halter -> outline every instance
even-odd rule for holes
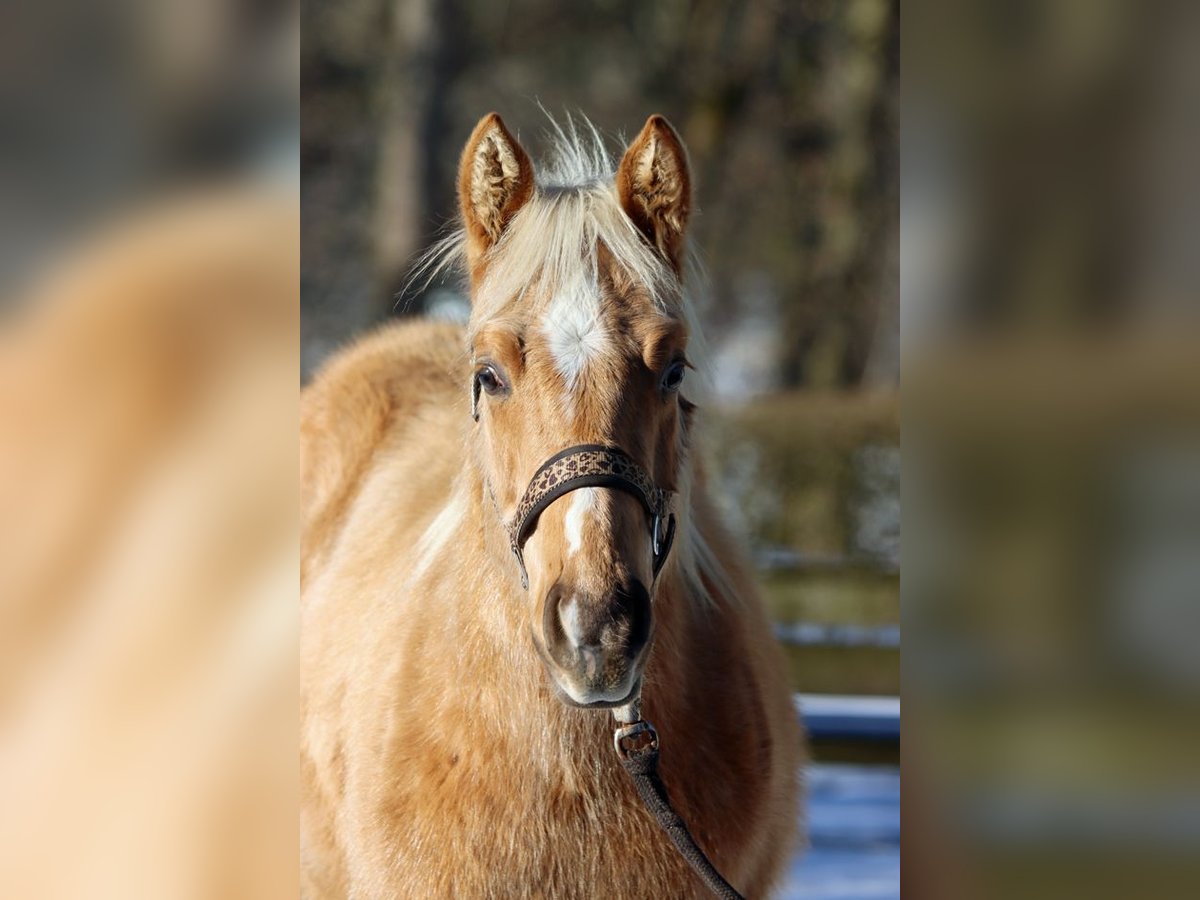
[[[528,589],[528,576],[523,557],[523,547],[535,529],[540,516],[553,502],[569,492],[586,487],[608,487],[624,491],[640,501],[650,521],[653,573],[655,580],[665,562],[673,542],[676,524],[674,513],[670,509],[672,492],[657,486],[647,472],[621,449],[597,444],[585,444],[564,449],[543,463],[532,478],[519,503],[514,517],[507,527],[511,549],[519,565],[523,589]]]

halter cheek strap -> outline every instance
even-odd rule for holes
[[[518,506],[514,518],[507,527],[512,551],[519,565],[523,587],[528,590],[528,576],[523,558],[523,547],[535,529],[540,516],[553,502],[569,492],[586,487],[608,487],[624,491],[640,501],[650,520],[653,558],[653,575],[656,579],[673,543],[676,522],[674,513],[670,511],[672,492],[657,487],[647,473],[631,458],[618,448],[595,444],[568,447],[546,461],[533,476]]]

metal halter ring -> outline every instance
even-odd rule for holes
[[[659,747],[659,738],[656,729],[648,722],[644,720],[639,720],[630,724],[621,726],[614,731],[614,748],[623,761],[658,752]],[[633,741],[640,736],[647,736],[639,745]]]

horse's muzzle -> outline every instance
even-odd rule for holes
[[[637,690],[652,628],[651,604],[647,588],[635,580],[602,599],[591,598],[558,581],[548,592],[543,613],[544,657],[551,677],[565,701],[574,705],[592,707],[609,707],[624,704]]]

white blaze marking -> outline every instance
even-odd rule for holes
[[[594,282],[582,279],[556,295],[543,319],[542,330],[548,341],[556,369],[564,377],[569,392],[573,391],[589,361],[606,351],[610,346],[609,336],[602,321],[599,289]]]
[[[568,542],[568,554],[572,556],[580,549],[582,542],[582,531],[585,519],[595,506],[597,498],[597,489],[589,487],[575,491],[569,509],[565,518],[565,531]]]

